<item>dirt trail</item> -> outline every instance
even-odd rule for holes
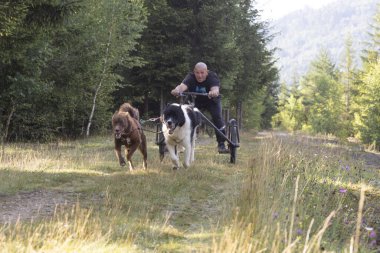
[[[78,193],[74,192],[68,192],[52,190],[34,190],[36,191],[25,192],[21,192],[11,195],[0,194],[0,223],[14,223],[18,221],[29,221],[42,219],[52,217],[57,209],[70,209],[79,202],[82,206],[86,206],[88,204],[101,201],[99,196],[82,196]]]
[[[67,193],[54,191],[42,190],[26,192],[21,192],[14,195],[0,195],[0,223],[13,223],[19,220],[23,221],[28,220],[40,219],[41,218],[53,216],[55,209],[60,206],[71,206],[75,204],[77,196],[77,194],[73,193]]]
[[[12,195],[0,194],[0,223],[16,222],[18,219],[22,221],[41,219],[53,216],[57,207],[66,207],[70,208],[77,203],[80,194],[73,192],[67,192],[52,190],[38,190],[29,192],[22,192]],[[225,194],[235,194],[236,184],[240,181],[232,178],[218,189],[218,187],[211,193],[206,200],[202,200],[202,203],[190,203],[197,200],[185,199],[177,199],[172,205],[172,217],[175,221],[176,215],[183,215],[181,208],[186,201],[185,206],[192,206],[192,212],[196,213],[198,218],[210,221],[219,216],[223,211],[223,205],[220,205],[226,197]],[[368,168],[376,170],[380,169],[380,154],[366,152],[357,146],[353,146],[350,151],[355,159],[363,160]],[[289,136],[287,133],[278,133],[274,134],[269,132],[259,132],[258,137],[268,138],[274,135],[281,138],[285,138]],[[101,201],[99,196],[81,196],[80,203],[94,203],[94,201]],[[191,230],[195,230],[205,224],[195,224],[189,223],[187,227]],[[374,183],[380,187],[380,181]]]

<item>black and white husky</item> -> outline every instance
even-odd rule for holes
[[[200,125],[201,121],[201,117],[200,113],[198,109],[192,106],[188,105],[180,105],[175,103],[173,104],[169,104],[165,109],[162,116],[162,122],[163,124],[162,129],[165,140],[166,146],[169,153],[175,169],[179,169],[179,159],[178,155],[176,151],[176,147],[184,147],[184,161],[183,165],[187,169],[194,160],[194,154],[196,134],[196,128]]]

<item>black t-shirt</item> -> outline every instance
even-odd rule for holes
[[[192,92],[207,93],[209,92],[211,87],[216,86],[220,87],[220,82],[218,77],[216,73],[211,71],[209,71],[205,81],[204,81],[200,83],[197,81],[194,73],[189,73],[182,82],[183,83],[187,85],[188,89],[188,91]]]
[[[205,93],[209,93],[211,87],[217,86],[220,87],[220,82],[218,77],[216,73],[211,71],[209,71],[205,81],[201,82],[201,83],[197,81],[193,72],[189,73],[182,82],[183,83],[187,85],[188,91],[193,92]],[[195,99],[195,106],[199,107],[204,106],[216,101],[217,100],[210,99],[206,96],[197,96]]]

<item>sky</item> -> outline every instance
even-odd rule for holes
[[[261,15],[264,20],[275,20],[291,12],[301,9],[308,6],[309,7],[317,9],[337,0],[255,0],[257,5],[257,9],[262,11]]]

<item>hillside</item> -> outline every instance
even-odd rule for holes
[[[353,45],[352,47],[355,55],[355,62],[358,67],[360,64],[360,53],[364,46],[364,42],[368,40],[368,33],[372,19],[376,11],[376,6],[379,0],[364,0],[350,1],[340,0],[319,9],[306,8],[292,13],[270,23],[270,28],[275,37],[270,47],[277,47],[278,67],[280,68],[281,80],[290,83],[294,76],[303,76],[307,71],[309,64],[316,56],[321,49],[327,49],[333,59],[338,65],[344,55],[344,49],[347,38],[351,37]]]

